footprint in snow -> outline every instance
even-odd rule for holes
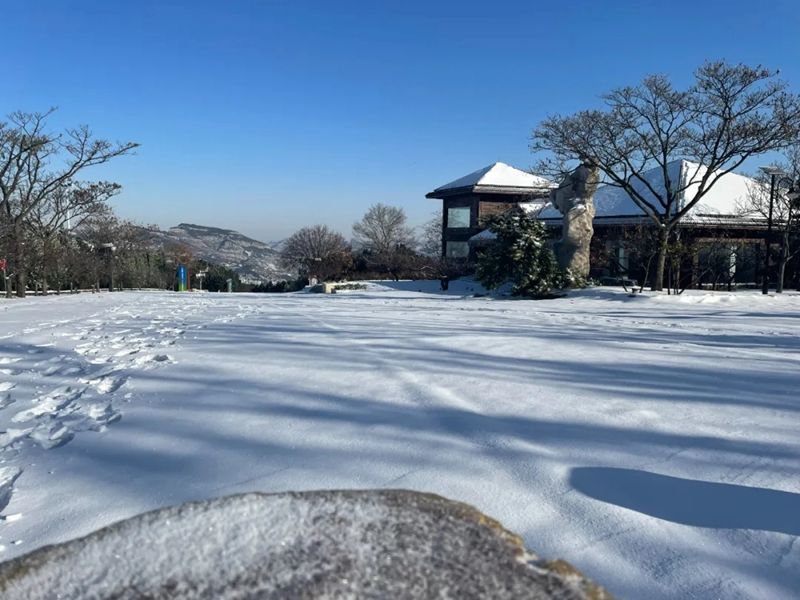
[[[95,388],[98,393],[103,394],[108,394],[114,392],[124,385],[127,379],[126,377],[115,377],[107,376],[90,381],[90,382]]]
[[[104,430],[106,425],[119,421],[121,418],[121,413],[113,409],[111,402],[103,402],[90,404],[84,408],[84,413],[89,420],[85,425],[86,428],[98,431]]]
[[[68,386],[55,390],[44,396],[37,398],[33,407],[16,413],[10,420],[16,423],[29,421],[40,417],[44,415],[54,415],[66,408],[83,395],[85,388],[75,388]]]
[[[12,446],[16,442],[27,437],[34,429],[30,427],[28,428],[9,428],[2,432],[0,432],[0,450],[4,450]]]
[[[140,350],[137,348],[126,348],[121,350],[120,350],[114,354],[114,357],[120,357],[132,355],[138,353]]]
[[[11,498],[14,483],[23,471],[17,467],[0,467],[0,511],[2,511],[8,504]]]
[[[45,450],[48,450],[62,446],[70,441],[74,438],[74,433],[67,427],[61,423],[57,422],[53,424],[42,424],[29,434],[29,438]]]
[[[165,364],[174,362],[170,356],[166,354],[159,354],[151,355],[153,354],[139,357],[132,362],[134,366],[145,368],[152,365],[153,366],[160,364]]]

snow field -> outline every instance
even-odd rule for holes
[[[458,280],[446,295],[436,291],[439,282],[386,283],[330,296],[295,294],[285,295],[129,293],[40,298],[0,304],[0,492],[2,559],[81,535],[109,523],[157,507],[238,492],[344,488],[406,488],[437,493],[472,504],[522,535],[530,549],[546,557],[563,557],[623,598],[792,598],[800,587],[800,435],[797,430],[800,296],[768,297],[747,293],[630,298],[619,291],[589,290],[564,299],[534,302],[471,296],[481,288]]]

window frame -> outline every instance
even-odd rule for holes
[[[471,227],[472,217],[472,210],[471,206],[451,206],[447,208],[447,229],[467,229]],[[453,225],[452,211],[466,211],[466,225]]]
[[[453,259],[468,259],[470,251],[469,243],[466,241],[454,240],[450,240],[446,242],[445,249],[445,257]],[[454,255],[456,254],[451,253],[450,248],[455,245],[458,245],[464,248],[465,252],[462,254]]]

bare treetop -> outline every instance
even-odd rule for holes
[[[324,279],[337,276],[349,267],[351,260],[349,245],[342,235],[323,225],[316,225],[299,229],[285,241],[281,256],[283,262],[287,267],[297,269],[301,274],[310,278],[317,277]]]
[[[7,240],[17,281],[17,295],[25,296],[27,272],[22,230],[23,222],[55,194],[60,194],[72,186],[77,175],[86,168],[105,163],[119,156],[131,153],[139,144],[132,142],[117,143],[94,137],[88,126],[81,126],[59,133],[48,130],[47,121],[55,110],[51,109],[44,113],[17,112],[10,115],[6,122],[0,122],[0,216]]]
[[[360,246],[377,254],[391,253],[399,246],[413,247],[415,243],[413,232],[407,225],[407,218],[403,209],[399,207],[389,206],[381,203],[377,203],[369,208],[361,220],[353,225],[353,231],[355,239]]]
[[[800,101],[774,73],[764,68],[710,61],[696,71],[694,84],[686,90],[677,90],[666,76],[659,75],[649,76],[638,85],[616,89],[603,96],[606,109],[581,111],[571,116],[553,116],[544,120],[534,132],[531,147],[532,151],[544,154],[536,170],[552,175],[562,174],[576,161],[587,158],[596,162],[603,176],[604,183],[624,188],[644,212],[660,224],[676,222],[688,212],[722,176],[736,169],[752,156],[788,146],[800,130]],[[686,159],[708,168],[699,177],[700,183],[689,202],[679,207],[674,203],[695,178],[690,176],[685,182],[670,180],[667,164],[679,159]],[[665,179],[663,188],[643,179],[642,173],[659,166]],[[635,181],[651,193],[652,197],[635,188]]]
[[[694,84],[684,90],[676,89],[667,77],[660,75],[647,76],[639,85],[616,89],[603,96],[605,108],[580,111],[572,116],[549,116],[533,132],[531,150],[541,156],[537,171],[551,177],[565,172],[578,161],[589,160],[598,166],[604,184],[621,187],[660,230],[664,249],[670,232],[722,177],[740,167],[748,158],[788,146],[800,134],[800,96],[789,91],[787,85],[768,69],[718,61],[706,63],[696,71]],[[671,176],[669,165],[680,158],[696,163],[696,172],[676,179]],[[654,168],[662,174],[657,183],[643,175]],[[663,255],[657,275],[657,290],[663,271]]]

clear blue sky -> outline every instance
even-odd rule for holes
[[[721,58],[778,68],[796,91],[800,85],[800,4],[796,0],[742,1],[483,1],[217,0],[0,0],[3,67],[0,114],[59,106],[54,125],[88,124],[102,137],[141,142],[138,153],[86,175],[118,181],[126,188],[115,203],[121,216],[166,227],[183,221],[233,228],[263,240],[280,239],[304,224],[327,223],[349,236],[351,224],[375,201],[404,206],[413,224],[424,222],[438,206],[423,195],[437,186],[498,160],[526,169],[533,163],[527,145],[532,128],[548,113],[566,113],[595,105],[600,94],[615,86],[636,83],[645,75],[659,71],[684,84],[703,60]]]

